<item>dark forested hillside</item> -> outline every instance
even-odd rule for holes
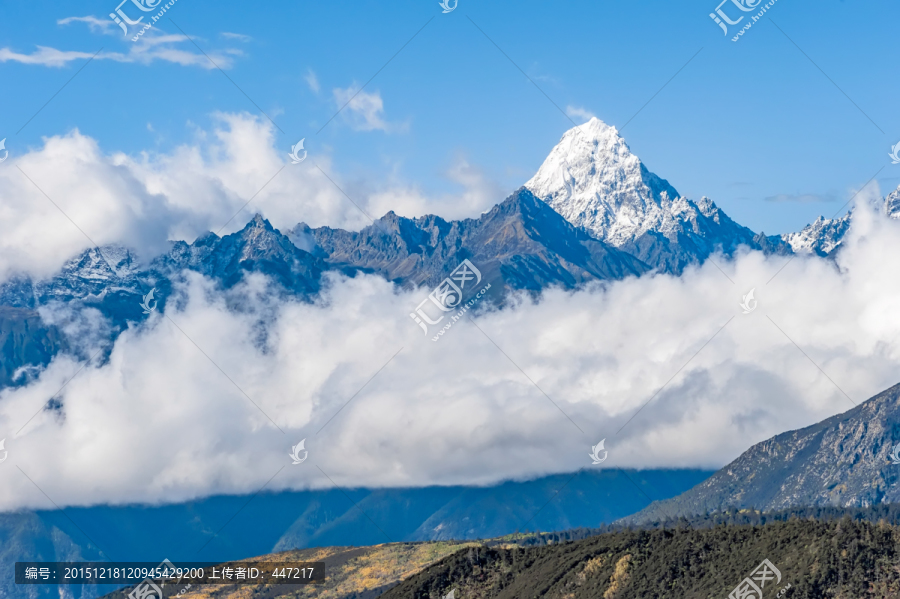
[[[522,547],[549,545],[584,539],[602,534],[632,530],[644,530],[690,528],[694,529],[711,528],[722,525],[736,526],[741,525],[757,526],[800,519],[812,519],[825,521],[846,518],[856,521],[865,521],[900,526],[900,504],[883,504],[874,506],[854,508],[822,507],[800,507],[771,512],[749,509],[730,508],[702,515],[635,524],[624,520],[594,528],[580,527],[562,531],[517,534],[500,537],[484,542],[488,546],[500,546],[513,544]]]
[[[781,596],[793,599],[882,599],[900,597],[900,527],[844,518],[825,521],[798,519],[761,526],[717,526],[706,529],[686,528],[616,532],[567,543],[537,547],[481,547],[464,549],[413,576],[383,595],[383,599],[420,599],[442,597],[454,589],[457,599],[516,599],[542,597],[557,599],[646,599],[655,598],[692,599],[725,598],[766,559],[779,571],[780,581],[772,573],[761,583],[765,599]]]

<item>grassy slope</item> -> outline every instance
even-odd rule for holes
[[[397,543],[355,548],[349,547],[329,547],[282,552],[242,561],[325,561],[328,577],[324,584],[280,586],[266,588],[260,585],[205,585],[192,588],[181,597],[188,599],[236,599],[248,597],[255,599],[293,598],[300,599],[368,599],[376,597],[402,580],[414,575],[430,564],[440,560],[463,548],[478,545],[474,543],[437,542],[433,543]],[[125,589],[107,595],[105,599],[125,599],[130,589]],[[184,585],[165,591],[177,593]]]

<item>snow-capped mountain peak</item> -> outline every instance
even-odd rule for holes
[[[679,272],[686,264],[700,262],[719,247],[728,253],[741,244],[756,247],[752,231],[735,223],[708,198],[703,198],[697,203],[683,197],[665,180],[650,172],[630,149],[616,128],[594,118],[584,124],[568,130],[549,154],[535,175],[525,186],[570,222],[600,240],[633,253],[652,266]]]
[[[900,185],[898,188],[886,196],[884,206],[883,205],[884,214],[889,217],[895,219],[900,219]]]
[[[679,197],[677,192],[668,183],[648,171],[619,134],[617,129],[593,118],[585,124],[568,130],[550,153],[536,174],[525,186],[546,202],[574,225],[585,229],[594,236],[615,245],[620,245],[635,238],[650,228],[657,229],[664,224],[667,210],[662,207]]]

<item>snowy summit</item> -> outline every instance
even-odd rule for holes
[[[596,238],[634,253],[650,264],[659,265],[660,254],[682,254],[662,260],[679,271],[686,263],[704,259],[720,246],[727,254],[740,244],[755,246],[753,232],[735,223],[707,197],[695,202],[681,196],[668,182],[649,171],[631,150],[615,128],[595,118],[584,124],[568,130],[550,153],[535,175],[525,186],[574,225],[583,229]],[[667,242],[685,245],[678,250],[667,247]]]

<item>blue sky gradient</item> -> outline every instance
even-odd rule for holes
[[[456,11],[443,15],[437,0],[335,3],[307,1],[270,3],[177,1],[141,42],[130,42],[108,16],[117,6],[116,0],[89,0],[78,3],[9,1],[0,24],[0,133],[12,153],[41,147],[43,138],[76,129],[98,140],[104,152],[167,152],[210,126],[215,111],[265,113],[278,125],[276,143],[286,151],[302,137],[311,155],[329,155],[344,178],[376,182],[397,179],[438,195],[460,189],[444,173],[461,156],[509,193],[531,177],[563,132],[589,113],[617,127],[646,166],[693,200],[707,194],[741,224],[771,234],[797,230],[821,214],[831,216],[875,173],[884,193],[900,184],[900,165],[892,165],[887,152],[900,140],[895,32],[900,6],[886,0],[865,3],[779,1],[736,44],[709,18],[716,1],[617,3],[579,0],[562,4],[529,1],[488,3],[460,0]],[[363,91],[384,103],[369,122],[348,109],[331,121],[340,101],[371,79]],[[54,54],[39,47],[91,55],[102,48],[97,59],[37,60]],[[199,48],[220,65],[227,76],[211,65]],[[63,19],[93,16],[97,23]],[[123,10],[138,14],[129,1]]]

